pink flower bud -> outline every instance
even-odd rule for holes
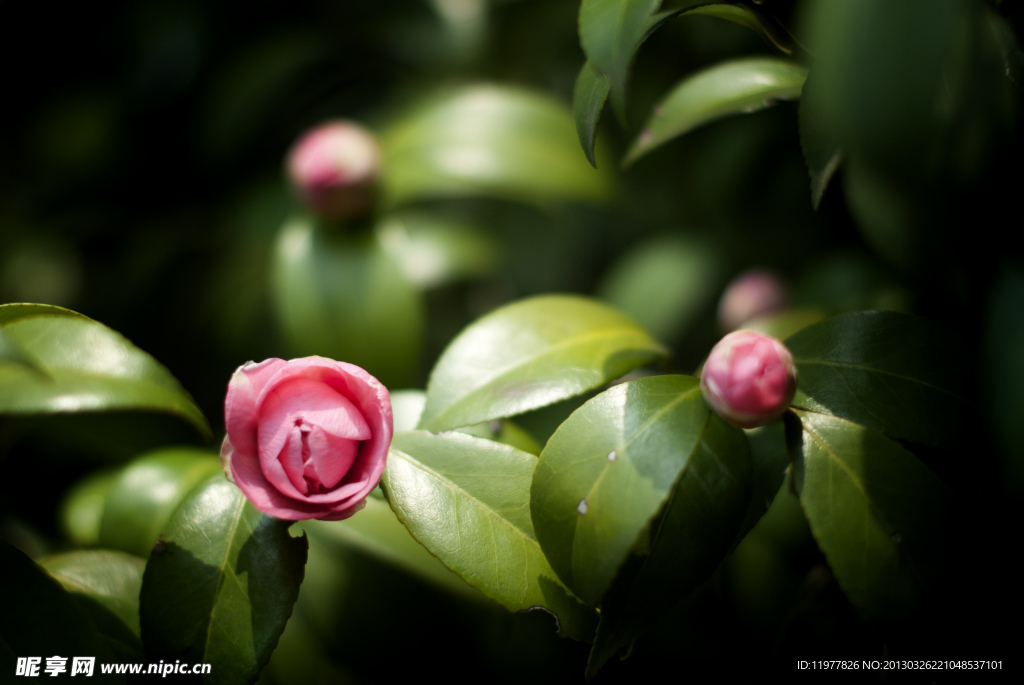
[[[774,313],[785,309],[788,303],[786,287],[782,280],[773,272],[762,269],[755,269],[746,272],[735,278],[727,287],[719,303],[718,312],[718,319],[721,330],[732,331],[750,319],[760,316]]]
[[[221,459],[228,476],[261,512],[286,520],[343,520],[364,507],[366,497],[377,485],[384,470],[393,432],[393,414],[388,390],[368,373],[355,365],[314,356],[287,361],[276,358],[240,366],[229,382],[225,405],[226,436],[221,449]]]
[[[366,214],[373,204],[380,161],[380,153],[374,137],[362,127],[348,121],[334,121],[322,125],[309,131],[297,141],[288,154],[287,169],[291,181],[306,205],[317,214],[328,219],[344,219],[357,217]]]
[[[716,412],[732,424],[744,428],[751,428],[763,425],[782,414],[788,406],[796,391],[796,372],[791,353],[780,341],[770,336],[748,330],[738,330],[727,335],[715,345],[705,363],[701,379],[701,387],[705,401]]]

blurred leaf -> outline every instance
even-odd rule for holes
[[[366,501],[366,506],[357,515],[343,521],[332,522],[314,521],[305,522],[300,526],[313,540],[337,542],[363,550],[373,556],[459,596],[481,597],[478,593],[445,566],[411,535],[408,529],[401,523],[385,500],[370,497]]]
[[[805,3],[804,34],[815,57],[816,123],[827,140],[835,140],[846,154],[891,177],[914,183],[931,178],[944,169],[959,175],[976,173],[1000,135],[1011,111],[1006,67],[990,24],[989,9],[981,2],[953,2],[864,0],[856,2]],[[934,184],[928,183],[929,200],[934,196]]]
[[[645,241],[632,249],[615,262],[597,287],[599,297],[634,319],[639,325],[660,340],[671,341],[679,340],[701,312],[718,294],[723,277],[722,255],[709,243],[686,236],[668,234]]]
[[[393,425],[395,434],[409,430],[414,430],[418,425],[426,400],[426,392],[419,390],[397,390],[390,393],[393,417]]]
[[[364,368],[386,385],[402,386],[412,382],[419,357],[424,315],[421,297],[392,258],[374,238],[332,235],[308,217],[295,217],[283,225],[274,249],[271,287],[278,320],[295,356],[319,355],[352,363]]]
[[[111,489],[120,476],[120,472],[103,471],[92,475],[76,483],[65,496],[61,504],[59,515],[59,522],[64,533],[74,544],[83,547],[90,547],[98,544],[104,509]]]
[[[891,440],[864,427],[833,416],[797,410],[800,426],[790,419],[787,429],[797,491],[812,532],[845,594],[865,619],[902,619],[918,607],[941,563],[941,550],[950,548],[943,538],[947,529],[944,519],[950,514],[951,496],[938,478],[909,452]]]
[[[16,656],[95,656],[97,663],[94,671],[99,671],[99,663],[110,663],[118,660],[105,638],[100,634],[88,613],[58,582],[24,554],[4,540],[0,540],[0,563],[4,576],[3,589],[0,593],[0,666],[9,674],[14,673]],[[120,677],[110,676],[111,682],[124,682]],[[40,667],[40,675],[44,675],[45,659]],[[70,673],[71,661],[66,664]]]
[[[497,262],[499,247],[495,239],[477,227],[435,211],[408,211],[389,214],[377,229],[381,246],[394,260],[409,281],[421,290],[469,278],[481,277],[491,272]]]
[[[144,573],[140,607],[142,632],[150,659],[177,660],[212,664],[210,682],[223,683],[252,683],[266,664],[277,643],[297,597],[307,553],[307,539],[289,537],[288,523],[264,515],[248,502],[236,486],[217,474],[198,487],[176,510],[162,536],[162,545],[154,550]]]
[[[665,350],[630,319],[603,304],[577,296],[549,295],[519,301],[494,311],[470,325],[450,343],[433,370],[427,390],[427,401],[419,427],[434,431],[450,429],[525,412],[585,392],[665,355]]]
[[[697,379],[686,376],[657,376],[616,385],[592,399],[569,417],[547,442],[534,475],[531,493],[531,513],[541,546],[562,581],[587,603],[599,604],[625,560],[636,548],[641,534],[668,501],[681,475],[686,472],[698,452],[711,414],[702,399]],[[735,529],[728,534],[727,546],[735,534]]]
[[[0,414],[32,414],[83,411],[144,410],[170,413],[189,421],[205,436],[210,436],[210,429],[200,410],[167,369],[115,331],[87,318],[59,311],[57,316],[47,315],[51,310],[61,310],[38,305],[7,305],[15,310],[0,308],[0,314],[6,321],[0,329],[7,345],[11,345],[32,362],[28,365],[0,361]]]
[[[1024,488],[1024,427],[1021,422],[1021,410],[1020,388],[1024,387],[1024,358],[1021,354],[1024,344],[1024,274],[1020,268],[1004,267],[996,278],[991,295],[983,339],[982,369],[988,420],[994,429],[994,436],[1001,449],[1008,479],[1018,491]]]
[[[640,44],[647,38],[654,14],[661,4],[661,0],[585,0],[580,4],[579,19],[579,32],[581,45],[594,71],[608,80],[611,93],[613,109],[621,122],[626,123],[625,97],[631,64]]]
[[[166,448],[144,455],[126,466],[118,475],[107,492],[100,524],[98,541],[100,546],[126,551],[147,559],[178,505],[199,485],[213,474],[221,472],[222,468],[216,453],[192,448]],[[68,511],[72,516],[78,512]]]
[[[574,142],[573,117],[558,103],[529,91],[493,86],[471,86],[436,97],[415,109],[385,133],[382,143],[384,159],[382,177],[387,205],[400,205],[435,197],[495,197],[539,203],[573,200],[604,203],[610,198],[612,187],[608,174],[591,169],[580,157]]]
[[[743,323],[742,328],[757,331],[783,340],[795,334],[801,330],[826,318],[824,313],[815,309],[791,309],[780,313],[762,316],[751,319]]]
[[[530,483],[537,458],[508,446],[459,433],[432,434],[418,430],[394,436],[383,484],[392,507],[415,538],[463,579],[511,611],[525,611],[542,606],[556,617],[558,634],[580,640],[592,638],[596,615],[566,590],[548,564],[535,537],[529,511]]]
[[[587,61],[581,69],[575,83],[573,97],[573,112],[578,138],[589,163],[597,169],[597,163],[594,153],[598,125],[602,111],[609,95],[610,83],[607,77],[595,70],[591,62]]]
[[[96,604],[84,603],[100,631],[112,638],[119,639],[127,645],[141,652],[139,616],[139,598],[145,561],[138,557],[117,551],[97,550],[69,552],[48,557],[40,561],[40,565],[59,581],[68,592],[81,596]]]
[[[963,350],[949,332],[928,319],[890,312],[861,312],[836,316],[804,329],[785,341],[794,358],[798,374],[798,389],[792,405],[807,410],[835,415],[861,424],[895,438],[936,445],[949,445],[963,434],[965,421],[970,409],[964,397]]]
[[[822,102],[819,89],[814,86],[816,79],[810,78],[804,84],[800,98],[799,109],[800,143],[810,177],[811,200],[814,210],[818,208],[829,182],[841,163],[842,154],[837,137],[822,120],[823,115],[821,111],[827,104]]]
[[[835,252],[820,254],[812,263],[807,265],[797,281],[796,298],[805,306],[822,309],[832,313],[848,312],[869,309],[909,311],[910,293],[893,279],[876,258],[870,257],[866,252],[841,250]]]
[[[732,60],[701,71],[680,82],[666,98],[656,106],[643,131],[625,156],[623,163],[628,166],[645,154],[672,139],[708,122],[726,115],[755,112],[770,106],[781,100],[798,99],[808,70],[797,64],[782,59],[756,57]]]
[[[601,604],[601,619],[586,671],[591,678],[609,657],[629,645],[633,638],[697,589],[713,573],[733,545],[751,497],[751,464],[749,447],[742,431],[725,423],[718,415],[706,413],[695,425],[688,420],[695,412],[683,419],[677,411],[648,419],[669,425],[682,418],[691,431],[677,431],[673,428],[649,426],[647,435],[634,437],[635,447],[624,451],[639,467],[631,477],[620,473],[613,503],[628,498],[634,511],[649,506],[635,483],[648,480],[657,457],[651,452],[661,450],[661,461],[686,460],[673,485],[670,481],[666,500],[659,492],[655,502],[665,501],[661,512],[644,526]],[[575,569],[587,567],[589,557],[600,554],[598,545],[574,556]],[[611,465],[598,486],[600,494],[609,494],[612,490],[608,483],[615,467]],[[631,396],[626,401],[643,406],[650,396]],[[574,548],[578,553],[586,548],[574,540]],[[598,502],[583,519],[602,506]],[[663,433],[658,438],[651,435],[657,429]],[[604,526],[617,525],[607,518]],[[691,404],[703,403],[698,396]],[[594,520],[594,530],[602,525]]]

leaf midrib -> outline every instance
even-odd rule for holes
[[[230,525],[223,556],[219,565],[218,586],[213,598],[206,627],[206,638],[204,642],[203,656],[206,657],[211,652],[212,628],[215,622],[214,618],[223,586],[223,580],[227,575],[228,562],[235,539],[235,535],[240,524],[247,500],[243,498],[238,498],[236,506],[236,512],[233,520]]]

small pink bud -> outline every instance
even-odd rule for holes
[[[727,287],[719,303],[718,312],[718,319],[721,329],[725,331],[734,330],[750,319],[760,316],[775,313],[786,308],[788,301],[786,286],[774,272],[762,269],[754,269],[739,275]]]
[[[328,219],[344,219],[357,217],[366,214],[373,204],[380,162],[380,153],[375,139],[368,131],[353,123],[345,121],[333,121],[321,125],[307,132],[297,141],[288,154],[287,169],[291,181],[306,205],[317,214]]]
[[[780,341],[773,337],[749,330],[739,330],[726,335],[713,348],[704,366],[701,378],[701,387],[705,401],[716,412],[729,422],[742,428],[752,428],[766,424],[783,413],[796,392],[796,372],[791,353]]]

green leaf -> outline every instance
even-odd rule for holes
[[[792,404],[797,407],[838,416],[858,423],[895,438],[936,445],[953,443],[962,435],[969,406],[963,396],[963,350],[947,330],[925,318],[890,312],[861,312],[836,316],[803,329],[784,342],[793,354],[798,374],[798,390]]]
[[[792,38],[784,28],[774,21],[751,6],[726,3],[711,3],[691,7],[681,10],[662,13],[665,19],[686,14],[714,16],[723,19],[742,25],[754,31],[760,35],[766,44],[788,55],[794,53],[794,46]]]
[[[38,656],[44,657],[57,655],[67,657],[67,674],[71,671],[73,656],[96,656],[95,672],[99,672],[100,664],[118,661],[108,642],[98,631],[90,615],[73,596],[42,568],[6,541],[0,539],[0,563],[4,576],[3,588],[0,592],[0,666],[10,675],[15,669],[14,657]],[[45,660],[40,664],[40,675],[44,676]],[[121,678],[112,677],[112,682],[123,682]],[[10,652],[5,655],[2,647],[6,647]]]
[[[427,401],[419,427],[434,431],[446,430],[513,415],[548,405],[600,386],[638,367],[665,356],[666,350],[628,318],[603,304],[579,296],[550,295],[525,299],[495,310],[469,326],[448,346],[433,370],[427,390]]]
[[[74,544],[83,547],[90,547],[98,544],[103,513],[109,493],[120,474],[120,471],[103,471],[85,478],[74,485],[61,503],[59,515],[59,522],[64,533]]]
[[[575,200],[604,203],[611,197],[612,187],[609,174],[596,171],[580,158],[574,140],[573,116],[560,104],[529,91],[493,86],[470,86],[438,96],[421,105],[387,131],[383,138],[382,180],[387,205],[399,205],[437,197],[494,197],[541,203]]]
[[[723,3],[713,3],[656,13],[661,1],[600,0],[581,4],[579,17],[581,41],[589,59],[580,71],[574,90],[573,108],[579,140],[588,159],[596,168],[593,152],[597,124],[610,91],[613,96],[613,106],[620,121],[626,122],[625,97],[630,66],[641,44],[664,23],[673,18],[686,14],[713,16],[737,23],[755,31],[771,46],[786,54],[793,53],[792,41],[784,29],[752,7]]]
[[[364,368],[386,385],[407,385],[415,376],[423,330],[423,304],[420,294],[407,279],[398,265],[376,238],[332,235],[310,217],[298,216],[284,223],[274,249],[271,289],[278,321],[295,356],[319,355],[352,363]]]
[[[754,527],[770,508],[790,468],[790,462],[785,439],[784,427],[781,421],[773,421],[766,425],[758,428],[744,430],[749,444],[752,467],[752,484],[749,504],[738,536],[734,542],[738,544]]]
[[[681,339],[700,314],[719,294],[723,279],[723,260],[719,250],[705,241],[677,234],[668,234],[645,241],[622,256],[611,268],[597,288],[599,296],[617,309],[631,317],[642,327],[660,340],[673,341]]]
[[[53,305],[28,303],[14,303],[12,304],[0,304],[0,326],[28,317],[39,316],[60,316],[92,320],[76,311]]]
[[[657,376],[616,385],[583,405],[566,420],[547,442],[534,475],[531,493],[531,513],[541,546],[562,581],[587,603],[599,604],[626,558],[637,549],[641,535],[669,499],[679,480],[699,454],[711,414],[701,396],[697,379],[687,376]],[[748,495],[744,493],[739,517],[745,509]],[[735,528],[728,533],[727,547],[735,534]]]
[[[799,98],[808,69],[783,59],[754,57],[732,60],[701,71],[680,82],[655,109],[655,113],[648,121],[641,134],[627,153],[623,163],[628,166],[647,153],[674,138],[722,116],[759,111],[780,101]]]
[[[211,664],[211,683],[252,683],[268,661],[296,601],[308,549],[306,538],[291,538],[287,530],[291,522],[280,521],[259,512],[232,483],[219,474],[208,479],[181,504],[169,522],[161,546],[154,550],[145,570],[140,603],[142,635],[151,659]]]
[[[583,0],[580,7],[578,23],[581,45],[595,72],[606,77],[610,86],[613,108],[621,123],[626,121],[625,96],[630,67],[636,52],[648,35],[652,18],[661,4],[661,0]]]
[[[588,678],[593,676],[608,658],[629,645],[636,635],[687,597],[711,576],[734,544],[751,496],[751,468],[750,449],[742,431],[729,425],[716,415],[710,414],[695,436],[687,436],[687,446],[695,437],[699,441],[693,448],[661,512],[640,535],[631,554],[620,569],[601,606],[601,619],[587,668]],[[667,455],[677,449],[668,435],[661,449]],[[641,448],[648,452],[658,448],[649,440],[644,440]]]
[[[485,276],[492,271],[498,259],[499,245],[493,237],[478,227],[446,214],[435,208],[431,211],[408,211],[391,213],[377,228],[380,245],[393,259],[410,283],[421,289],[428,289],[460,280]]]
[[[300,525],[313,541],[340,543],[360,550],[459,596],[481,596],[475,590],[447,568],[410,534],[409,530],[404,527],[385,500],[370,497],[358,515],[337,522],[309,521]]]
[[[811,530],[846,596],[865,619],[903,619],[920,605],[942,562],[941,552],[948,547],[943,540],[951,498],[945,486],[926,466],[898,444],[873,431],[837,417],[812,412],[796,411],[800,426],[789,420],[787,429],[797,491]]]
[[[593,611],[582,604],[560,582],[549,565],[535,537],[529,509],[530,484],[537,458],[512,447],[459,433],[432,434],[416,430],[395,436],[382,482],[393,509],[415,538],[463,579],[511,611],[526,611],[541,607],[555,615],[559,634],[583,641],[592,638],[596,617]]]
[[[0,314],[7,322],[0,327],[6,346],[11,346],[30,363],[26,364],[0,357],[0,413],[21,415],[88,411],[143,410],[169,413],[189,421],[205,436],[210,436],[210,429],[199,408],[166,368],[115,331],[99,323],[63,310],[37,305],[8,305]],[[55,315],[48,315],[50,309],[61,310]]]
[[[104,550],[90,550],[69,552],[48,557],[40,561],[40,565],[62,584],[67,591],[80,598],[84,607],[89,611],[99,630],[104,634],[120,641],[129,647],[141,652],[139,616],[139,598],[145,561],[138,557],[121,552]]]
[[[828,105],[822,101],[821,91],[815,86],[816,80],[811,78],[804,84],[799,105],[800,143],[810,178],[811,200],[814,209],[818,208],[829,182],[841,163],[842,155],[838,138],[829,128],[824,118],[823,109]]]
[[[141,557],[148,557],[164,531],[172,514],[191,492],[213,474],[220,473],[222,468],[216,453],[192,448],[166,448],[144,455],[126,466],[118,475],[107,491],[100,523],[98,542],[100,546],[126,551]]]
[[[593,167],[597,168],[597,162],[594,153],[598,124],[610,90],[610,82],[607,77],[596,70],[588,60],[581,69],[575,83],[573,97],[573,115],[580,144],[588,160]]]

